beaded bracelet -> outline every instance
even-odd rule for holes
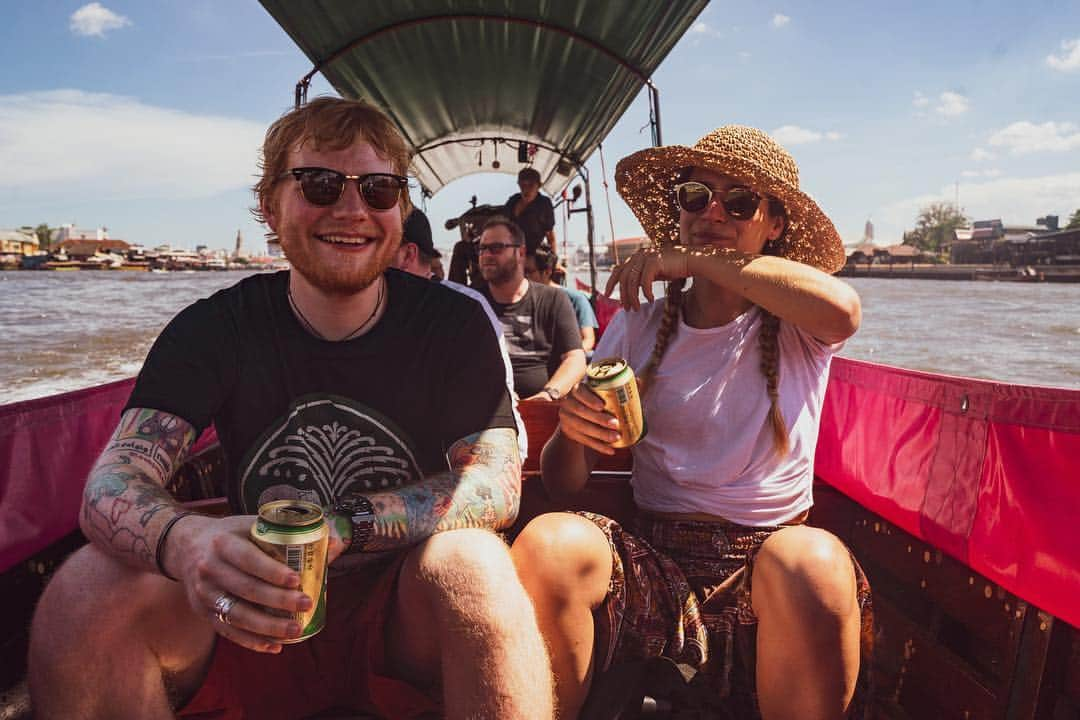
[[[178,579],[168,574],[163,565],[163,558],[164,542],[168,534],[176,523],[183,518],[197,513],[193,511],[182,511],[173,516],[165,525],[159,535],[157,542],[155,556],[155,561],[160,574],[166,578],[175,582]]]

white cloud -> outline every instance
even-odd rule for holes
[[[973,161],[980,162],[995,159],[995,155],[980,147],[976,147],[971,153],[970,157]]]
[[[744,62],[748,61],[752,57],[750,52],[746,51],[740,51],[738,54],[739,59]]]
[[[938,114],[947,117],[954,117],[964,114],[969,108],[969,99],[958,93],[947,91],[940,94],[939,99],[939,105],[934,109]]]
[[[1053,69],[1061,71],[1071,71],[1080,69],[1080,38],[1070,40],[1066,40],[1061,43],[1061,49],[1062,51],[1060,56],[1050,55],[1046,57],[1046,64]]]
[[[818,142],[822,140],[835,141],[841,139],[843,134],[833,131],[821,132],[807,129],[792,125],[785,125],[774,130],[769,134],[779,143],[786,146]]]
[[[961,172],[961,176],[967,178],[994,178],[1002,176],[1002,170],[996,169],[974,170],[965,170]]]
[[[791,18],[790,17],[780,13],[775,13],[771,21],[772,26],[777,28],[785,26],[790,23]]]
[[[700,36],[721,37],[722,33],[715,27],[703,21],[697,21],[691,28],[689,32],[691,35]]]
[[[115,13],[97,2],[93,2],[79,8],[70,17],[69,29],[76,35],[104,37],[107,31],[118,29],[133,24],[127,17]]]
[[[72,90],[61,90],[0,96],[0,158],[19,171],[0,174],[0,195],[13,197],[25,194],[51,201],[77,195],[82,200],[98,198],[199,198],[252,185],[255,176],[257,155],[265,128],[260,124],[230,118],[199,115],[148,105],[131,98]]]
[[[922,108],[927,106],[930,101],[928,97],[920,91],[915,91],[913,101],[913,106],[918,108]]]
[[[1027,178],[1001,178],[978,182],[961,183],[959,187],[960,206],[967,216],[977,220],[999,218],[1008,224],[1034,224],[1035,219],[1048,213],[1066,216],[1075,209],[1080,192],[1080,172]],[[897,243],[904,230],[912,228],[921,209],[934,202],[953,202],[956,191],[955,185],[950,184],[941,188],[939,194],[928,194],[895,202],[874,213],[875,225],[882,229],[881,237],[895,238]]]
[[[1019,155],[1037,152],[1064,152],[1080,149],[1080,132],[1074,124],[1066,122],[1058,123],[1051,121],[1040,124],[1035,124],[1028,121],[1016,122],[993,134],[988,141],[990,145],[1007,148],[1014,155]]]

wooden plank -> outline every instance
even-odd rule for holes
[[[1055,623],[1055,618],[1047,613],[1034,608],[1026,614],[1010,690],[1006,718],[1010,720],[1026,720],[1035,717],[1048,660],[1051,638]]]
[[[1029,605],[938,550],[859,507],[853,533],[852,548],[861,562],[880,569],[870,577],[872,587],[887,572],[908,593],[914,593],[931,606],[931,616],[920,619],[933,622],[937,639],[970,664],[975,671],[982,674],[985,683],[1005,688],[1016,667],[1021,633]]]
[[[955,656],[922,628],[908,618],[885,597],[874,596],[877,637],[876,653],[880,659],[875,665],[878,699],[884,711],[894,716],[897,709],[902,710],[909,718],[921,720],[925,718],[959,718],[965,720],[999,720],[1004,718],[1004,700],[989,690],[970,673],[965,662]]]

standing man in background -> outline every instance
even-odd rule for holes
[[[514,222],[523,231],[528,255],[533,254],[545,241],[549,248],[554,249],[556,245],[554,229],[555,222],[553,205],[548,197],[540,194],[541,180],[540,174],[535,168],[525,167],[518,173],[518,184],[520,191],[509,198],[504,207],[504,215]]]

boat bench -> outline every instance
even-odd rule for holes
[[[873,590],[876,644],[873,676],[875,685],[874,717],[892,720],[920,720],[936,718],[1074,720],[1080,717],[1080,636],[1076,628],[1035,607],[863,507],[820,480],[815,483],[815,503],[809,523],[830,530],[848,544],[869,577]],[[588,509],[626,521],[634,507],[629,487],[630,456],[627,450],[601,460],[584,490],[569,508],[548,498],[539,479],[539,452],[557,424],[556,406],[546,403],[524,402],[521,409],[529,434],[530,453],[523,465],[523,495],[520,514],[511,536],[541,512],[563,509]],[[78,531],[0,577],[0,588],[13,612],[5,612],[0,637],[5,638],[0,686],[0,720],[22,716],[15,709],[25,692],[17,687],[24,671],[27,624],[35,599],[55,566],[83,541]],[[217,445],[191,457],[177,476],[173,492],[203,511],[224,514],[229,510],[220,490],[225,458]]]

